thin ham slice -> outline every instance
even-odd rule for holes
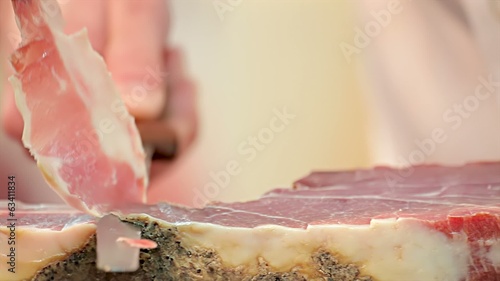
[[[63,33],[63,22],[59,7],[55,0],[12,0],[19,28],[22,34],[22,43],[12,57],[11,61],[16,73],[10,80],[15,89],[16,102],[24,121],[23,142],[37,161],[38,166],[50,186],[70,205],[83,211],[96,215],[100,215],[111,210],[117,204],[145,202],[148,179],[144,152],[139,134],[133,118],[129,115],[101,56],[92,49],[85,31],[69,36]]]
[[[500,162],[471,164],[459,167],[419,166],[404,170],[379,167],[375,169],[331,172],[316,172],[296,182],[294,188],[274,189],[255,201],[228,203],[215,202],[201,209],[192,209],[165,203],[154,205],[133,205],[118,210],[115,214],[141,228],[141,238],[157,243],[158,248],[141,250],[140,268],[136,272],[122,273],[101,272],[95,268],[95,248],[86,228],[81,228],[85,235],[65,236],[67,245],[87,244],[82,248],[51,258],[38,254],[36,258],[45,261],[35,280],[58,280],[71,272],[73,280],[204,280],[261,280],[420,281],[500,281]],[[33,235],[18,236],[36,239],[37,233],[49,230],[52,235],[57,235],[60,231],[95,225],[95,218],[63,208],[58,210],[53,207],[35,209],[26,207],[18,213],[19,230]],[[25,239],[19,242],[19,247],[30,247],[34,244]],[[43,250],[53,255],[52,244]],[[6,220],[8,212],[2,212],[0,219]],[[19,255],[19,259],[28,259],[29,255]],[[4,258],[7,248],[0,248]],[[396,176],[400,177],[398,181],[390,181]],[[7,236],[8,229],[0,229]]]

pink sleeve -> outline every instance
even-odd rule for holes
[[[369,1],[358,1],[360,16],[353,45],[358,50],[352,56],[358,56],[362,65],[368,101],[373,109],[371,117],[372,126],[371,143],[375,162],[402,165],[426,162],[459,163],[468,161],[500,159],[500,105],[498,96],[500,91],[499,62],[498,52],[492,50],[500,50],[500,15],[495,19],[495,12],[486,0],[468,1],[463,7],[459,1],[444,1],[373,0]]]

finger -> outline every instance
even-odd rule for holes
[[[10,56],[15,49],[19,44],[21,40],[20,34],[15,21],[15,16],[10,1],[0,1],[0,11],[1,15],[0,20],[1,29],[0,32],[1,36],[0,41],[0,53],[1,57],[0,70],[2,74],[2,81],[0,81],[3,87],[2,96],[2,105],[1,116],[3,128],[4,128],[7,135],[20,141],[22,134],[24,124],[21,116],[16,106],[12,87],[10,83],[7,79],[13,74],[13,71],[9,61]]]
[[[12,5],[10,1],[0,1],[0,33],[2,37],[2,40],[0,40],[0,47],[4,55],[10,55],[10,52],[17,47],[21,40],[20,33],[18,29],[15,21],[15,17]],[[6,60],[2,60],[2,63],[7,61]]]
[[[198,126],[197,105],[197,101],[196,88],[194,82],[189,78],[184,69],[184,65],[182,53],[175,49],[168,52],[166,57],[167,61],[167,69],[170,74],[169,79],[169,98],[166,109],[166,114],[165,118],[167,124],[173,131],[176,138],[176,145],[177,153],[183,153],[191,144],[195,138]]]
[[[108,40],[104,54],[109,67],[131,114],[138,119],[155,119],[162,113],[166,99],[165,93],[166,85],[166,75],[163,54],[167,30],[167,9],[165,0],[109,0]]]
[[[144,143],[154,145],[155,151],[150,171],[150,176],[153,182],[159,177],[163,178],[171,169],[175,162],[169,161],[157,161],[160,160],[172,160],[186,154],[186,152],[193,142],[195,138],[197,130],[196,89],[193,81],[190,80],[184,70],[184,66],[181,53],[177,50],[171,50],[166,55],[167,63],[166,63],[169,74],[169,97],[165,115],[162,119],[154,121],[138,121],[137,125]]]
[[[84,28],[86,28],[88,33],[89,39],[94,49],[101,54],[104,50],[106,38],[106,22],[107,6],[106,1],[98,0],[59,0],[63,16],[66,24],[65,29],[65,33],[70,34],[80,31]]]

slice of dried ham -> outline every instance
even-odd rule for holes
[[[133,118],[129,115],[101,56],[92,49],[85,31],[69,36],[63,34],[63,22],[59,7],[55,0],[12,0],[18,24],[23,39],[21,45],[11,58],[16,74],[10,79],[16,91],[16,102],[24,121],[23,143],[30,150],[47,182],[68,204],[81,210],[99,216],[110,210],[117,204],[145,202],[148,181],[145,156],[140,137]]]
[[[136,205],[121,210],[123,220],[130,221],[142,228],[141,238],[154,241],[159,247],[141,251],[140,269],[135,272],[123,273],[106,273],[96,269],[94,239],[80,250],[54,256],[53,245],[47,245],[45,256],[36,255],[42,269],[34,280],[57,280],[71,273],[73,280],[251,280],[269,280],[410,281],[498,281],[500,277],[500,162],[494,163],[471,164],[461,167],[421,166],[406,170],[396,170],[383,167],[370,170],[314,173],[296,183],[294,189],[275,189],[258,200],[238,203],[213,203],[202,209],[190,209],[164,203],[153,206]],[[41,229],[50,229],[55,236],[70,220],[72,228],[78,225],[94,225],[90,217],[82,214],[80,219],[73,211],[43,209],[20,212],[19,231],[31,233],[33,240]],[[68,238],[84,243],[89,238],[87,234]],[[29,247],[33,244],[25,240],[18,242],[19,247]],[[0,214],[0,219],[6,220],[6,212]],[[48,266],[49,259],[59,262]],[[28,259],[29,255],[20,255],[19,259]],[[6,249],[0,247],[4,259]],[[8,229],[0,229],[7,236]],[[399,181],[389,181],[397,176]],[[73,240],[72,246],[80,244]]]

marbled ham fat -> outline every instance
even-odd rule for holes
[[[55,0],[14,0],[13,5],[23,40],[21,45],[11,58],[16,73],[11,79],[16,91],[16,101],[24,121],[23,142],[35,158],[46,180],[68,204],[81,210],[99,215],[112,209],[115,205],[133,202],[144,203],[146,199],[146,189],[148,182],[144,153],[139,135],[133,119],[127,112],[103,60],[91,47],[85,31],[71,36],[63,34],[63,25],[58,5]]]

